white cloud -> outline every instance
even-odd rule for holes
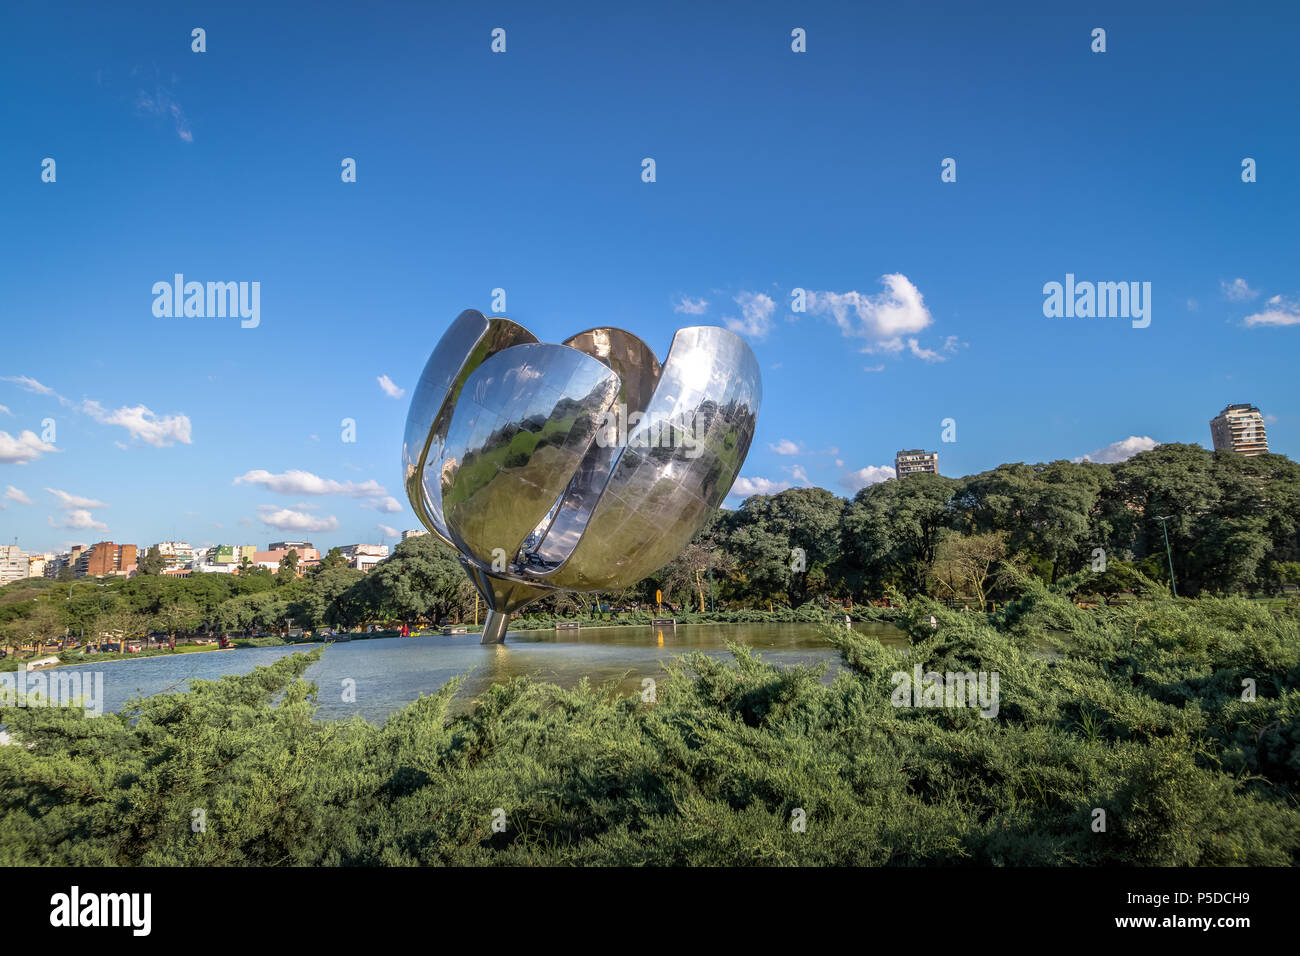
[[[764,339],[770,331],[772,324],[772,315],[775,310],[775,302],[767,295],[762,293],[742,292],[734,298],[742,313],[742,319],[724,317],[724,323],[729,330],[758,340]]]
[[[234,480],[234,484],[245,483],[261,485],[276,493],[290,495],[338,495],[355,498],[366,498],[381,497],[387,494],[386,489],[373,480],[357,483],[349,481],[343,482],[323,478],[302,470],[290,470],[278,475],[260,469],[250,471]]]
[[[775,444],[769,443],[769,448],[779,455],[794,455],[800,453],[800,449],[797,443],[788,439],[782,439]]]
[[[786,481],[776,481],[764,478],[753,478],[739,477],[733,485],[730,494],[745,497],[756,495],[772,495],[792,487],[791,483]]]
[[[403,397],[406,390],[398,386],[385,374],[378,376],[377,380],[382,390],[390,397],[396,399]]]
[[[812,484],[803,466],[795,464],[788,469],[789,472],[795,480],[807,486]]]
[[[696,315],[702,314],[707,310],[708,302],[702,298],[692,300],[692,299],[686,296],[682,296],[678,302],[673,303],[672,307],[674,312],[683,314]]]
[[[391,514],[402,511],[402,506],[394,497],[387,496],[382,498],[378,498],[362,503],[361,507],[366,508],[373,508],[378,511]]]
[[[808,292],[807,307],[811,313],[831,316],[845,337],[863,338],[869,341],[863,351],[900,352],[904,346],[903,337],[921,332],[934,321],[924,303],[922,294],[902,273],[882,275],[881,281],[887,290],[873,297],[853,290],[845,293],[825,292]]]
[[[125,406],[111,412],[106,410],[97,401],[85,400],[80,409],[101,424],[121,426],[126,429],[130,435],[155,447],[169,446],[177,442],[191,444],[191,423],[187,416],[181,415],[159,417],[144,405]]]
[[[879,465],[877,466],[868,466],[840,477],[840,484],[849,491],[854,492],[871,485],[895,478],[896,474],[895,469],[892,465]]]
[[[92,509],[109,507],[106,503],[96,500],[70,494],[64,491],[47,487],[45,490],[59,499],[60,503],[58,507],[65,509]]]
[[[1149,437],[1131,436],[1125,439],[1114,442],[1079,458],[1074,459],[1075,462],[1116,463],[1125,461],[1139,453],[1156,447],[1159,443]]]
[[[1221,288],[1224,295],[1232,301],[1243,301],[1257,297],[1259,294],[1258,290],[1251,289],[1244,278],[1236,278],[1231,282],[1221,281]]]
[[[0,431],[0,464],[18,464],[23,465],[40,458],[43,453],[58,451],[54,445],[43,442],[31,430],[23,430],[16,438],[4,431]]]
[[[885,367],[882,363],[874,366],[864,366],[864,371],[874,373],[883,371]]]
[[[16,501],[22,504],[31,505],[35,503],[26,494],[12,485],[8,485],[4,497],[6,499]]]
[[[0,413],[12,416],[11,410],[6,406],[0,404]]]
[[[272,506],[266,506],[259,519],[268,526],[287,531],[338,531],[339,523],[334,516],[322,517],[288,509],[276,509]]]
[[[1266,304],[1272,307],[1262,312],[1252,314],[1245,318],[1244,322],[1247,327],[1268,326],[1288,326],[1300,324],[1300,304],[1284,299],[1279,294],[1269,299]]]
[[[72,529],[106,531],[108,527],[106,523],[95,520],[89,511],[82,509],[68,511],[61,523],[56,524],[52,516],[49,520],[49,524],[54,527],[60,527]]]
[[[384,537],[397,537],[399,533],[397,529],[380,523],[376,527]]]

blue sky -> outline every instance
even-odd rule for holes
[[[1300,419],[1297,245],[1297,7],[1289,4],[1115,6],[1079,15],[948,3],[895,11],[864,4],[661,4],[614,12],[603,4],[302,6],[157,4],[122,11],[86,5],[9,6],[0,17],[0,321],[0,540],[39,550],[95,540],[254,543],[305,536],[321,546],[371,540],[418,524],[400,493],[399,447],[410,389],[445,325],[467,306],[491,312],[492,289],[506,289],[506,314],[550,342],[597,324],[623,325],[664,355],[676,327],[725,323],[744,330],[763,367],[764,401],[742,488],[812,483],[849,495],[904,448],[938,449],[942,473],[963,476],[1007,462],[1080,458],[1131,438],[1209,444],[1208,420],[1228,402],[1254,402],[1267,414],[1271,449],[1295,457]],[[260,282],[260,320],[154,317],[152,286],[178,273],[190,280]],[[1045,317],[1043,286],[1070,273],[1080,281],[1151,282],[1151,320]],[[813,293],[808,312],[791,312],[793,288]],[[205,28],[207,52],[191,52],[191,28]],[[956,159],[957,182],[940,182],[941,160]],[[342,158],[357,160],[357,182],[341,182]],[[793,28],[806,29],[807,53],[791,51]],[[1091,52],[1093,28],[1106,29],[1106,53]],[[495,27],[506,29],[506,53],[489,50]],[[1257,161],[1257,182],[1241,182],[1244,157]],[[41,182],[43,158],[55,159],[56,182]],[[642,182],[642,158],[655,159],[656,182]],[[943,419],[956,420],[956,442],[941,442]],[[356,442],[343,442],[343,419],[356,421]],[[381,375],[407,394],[390,398]]]

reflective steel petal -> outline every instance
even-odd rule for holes
[[[576,590],[612,589],[633,583],[673,560],[711,513],[724,500],[740,470],[752,440],[761,398],[761,377],[755,356],[743,339],[726,329],[708,326],[679,329],[642,422],[631,430],[572,556],[557,568],[534,571],[535,579],[555,587]]]
[[[440,467],[441,497],[448,532],[459,551],[485,568],[513,561],[521,545],[565,489],[593,441],[602,415],[616,400],[620,383],[617,373],[584,353],[561,345],[527,344],[510,347],[488,358],[468,376],[451,416]]]
[[[427,362],[413,393],[405,429],[402,456],[404,488],[415,513],[428,530],[452,545],[444,520],[438,475],[425,476],[428,462],[441,466],[442,446],[460,390],[469,374],[487,358],[510,346],[538,341],[528,330],[505,318],[487,318],[479,311],[471,309],[463,311],[444,333]]]
[[[577,545],[607,481],[613,464],[622,449],[618,439],[627,432],[629,418],[643,413],[651,399],[659,380],[661,367],[652,350],[639,338],[621,329],[604,327],[585,331],[566,340],[564,344],[593,356],[619,374],[622,382],[617,402],[561,498],[538,526],[525,546],[526,552],[522,559],[528,569],[535,572],[553,569],[568,559]]]

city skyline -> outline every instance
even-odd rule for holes
[[[554,24],[527,7],[441,12],[435,26],[411,31],[404,8],[374,12],[363,45],[340,13],[303,18],[280,10],[147,13],[84,8],[57,24],[26,10],[11,15],[0,68],[9,96],[0,196],[8,215],[1,272],[5,344],[0,360],[0,541],[41,552],[100,541],[220,543],[302,536],[321,546],[388,539],[419,525],[401,493],[399,451],[407,404],[428,351],[462,308],[507,315],[549,340],[608,321],[642,336],[663,359],[675,328],[719,324],[744,334],[762,365],[765,409],[743,474],[727,501],[809,483],[844,495],[891,474],[898,449],[938,451],[946,475],[976,474],[1005,462],[1124,457],[1160,441],[1212,445],[1207,420],[1226,405],[1247,401],[1264,411],[1271,451],[1297,458],[1300,410],[1291,380],[1300,313],[1286,214],[1300,189],[1287,172],[1300,140],[1277,116],[1288,104],[1293,10],[1263,17],[1204,15],[1195,4],[1179,20],[1123,15],[1019,16],[944,10],[920,27],[898,12],[754,10],[743,23],[686,5]],[[1046,287],[1095,290],[1131,282],[1144,317],[1048,316]],[[1210,47],[1219,66],[1210,77],[1179,68]],[[491,29],[507,30],[507,52],[491,52]],[[185,282],[205,293],[187,317]],[[794,27],[807,31],[806,53],[791,50]],[[193,27],[206,29],[206,51],[191,50]],[[1091,50],[1096,27],[1107,29],[1108,50]],[[1243,181],[1243,159],[1258,165],[1255,182]]]

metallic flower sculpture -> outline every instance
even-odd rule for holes
[[[753,353],[742,339],[721,327],[680,328],[662,366],[646,343],[620,328],[596,328],[575,335],[560,345],[541,343],[519,324],[467,309],[452,323],[430,356],[411,401],[403,445],[404,484],[410,503],[426,528],[457,549],[469,577],[488,605],[482,643],[503,641],[510,613],[552,590],[592,591],[625,588],[672,561],[729,492],[751,444],[761,397],[760,373]]]

